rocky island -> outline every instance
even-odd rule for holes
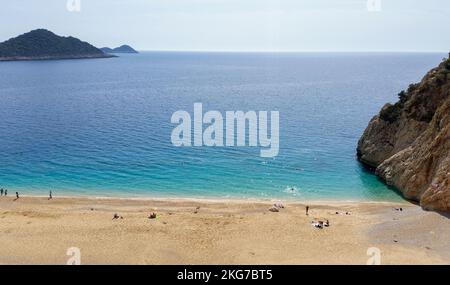
[[[38,29],[0,43],[0,61],[29,60],[71,59],[98,58],[109,58],[115,56],[107,54],[90,44],[73,37],[65,37],[59,36],[45,29]]]
[[[130,46],[128,45],[122,45],[122,46],[112,49],[108,47],[101,48],[101,50],[105,53],[128,53],[135,54],[139,52],[137,51]]]
[[[410,85],[408,89],[399,93],[399,101],[394,104],[386,104],[381,110],[379,114],[373,117],[358,143],[357,154],[360,161],[374,169],[376,174],[388,184],[393,186],[401,192],[405,198],[419,202],[423,209],[450,212],[450,58],[447,58],[437,67],[428,72],[420,83]]]

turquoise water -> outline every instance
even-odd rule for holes
[[[258,53],[195,53],[148,52],[137,55],[125,55],[111,59],[19,62],[0,62],[0,186],[27,194],[46,195],[50,189],[57,195],[217,197],[373,200],[398,200],[397,194],[361,167],[355,158],[356,143],[370,119],[387,102],[396,101],[396,94],[410,83],[415,82],[440,61],[444,54],[373,54],[294,53],[280,54]],[[174,125],[169,122],[173,112],[182,109],[193,113],[193,102],[202,102],[204,110],[276,110],[280,112],[280,154],[274,158],[260,158],[258,148],[218,148],[204,147],[178,148],[171,145],[170,135]]]

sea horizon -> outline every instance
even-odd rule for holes
[[[371,54],[422,54],[443,54],[445,55],[449,52],[445,50],[432,50],[428,51],[420,50],[354,50],[356,51],[348,50],[290,50],[292,51],[286,50],[180,50],[160,49],[162,50],[154,49],[135,49],[140,53],[154,53],[158,52],[177,53],[257,53],[270,53],[274,54],[279,53],[295,53],[302,54],[306,53],[331,54],[362,54],[366,53]],[[116,54],[124,55],[124,53],[118,53]]]

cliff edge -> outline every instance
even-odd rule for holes
[[[437,211],[450,212],[450,58],[444,59],[441,64],[427,73],[420,83],[410,85],[408,89],[399,93],[399,101],[393,105],[388,103],[383,107],[379,114],[372,118],[358,143],[357,156],[361,162],[374,168],[376,175],[402,192],[405,198],[418,201],[424,209]]]

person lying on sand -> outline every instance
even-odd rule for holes
[[[270,209],[269,207],[269,211],[272,212],[279,212],[279,208],[278,208],[274,206],[273,205]]]
[[[321,220],[315,220],[311,221],[311,225],[312,225],[317,228],[322,229],[325,227],[329,227],[330,225],[330,223],[328,219],[326,219],[325,222]]]
[[[336,211],[335,214],[338,215],[351,215],[351,212],[347,212],[343,213],[345,212],[340,212]]]
[[[119,216],[116,212],[113,217],[113,220],[118,219],[123,219],[123,216]]]
[[[283,204],[281,203],[275,203],[273,206],[279,209],[284,209],[285,208]]]
[[[283,209],[286,207],[281,203],[275,203],[270,209],[269,207],[269,211],[274,212],[278,212],[281,210],[279,209]]]
[[[315,227],[321,229],[323,229],[323,225],[324,225],[323,221],[312,221],[311,224]]]

